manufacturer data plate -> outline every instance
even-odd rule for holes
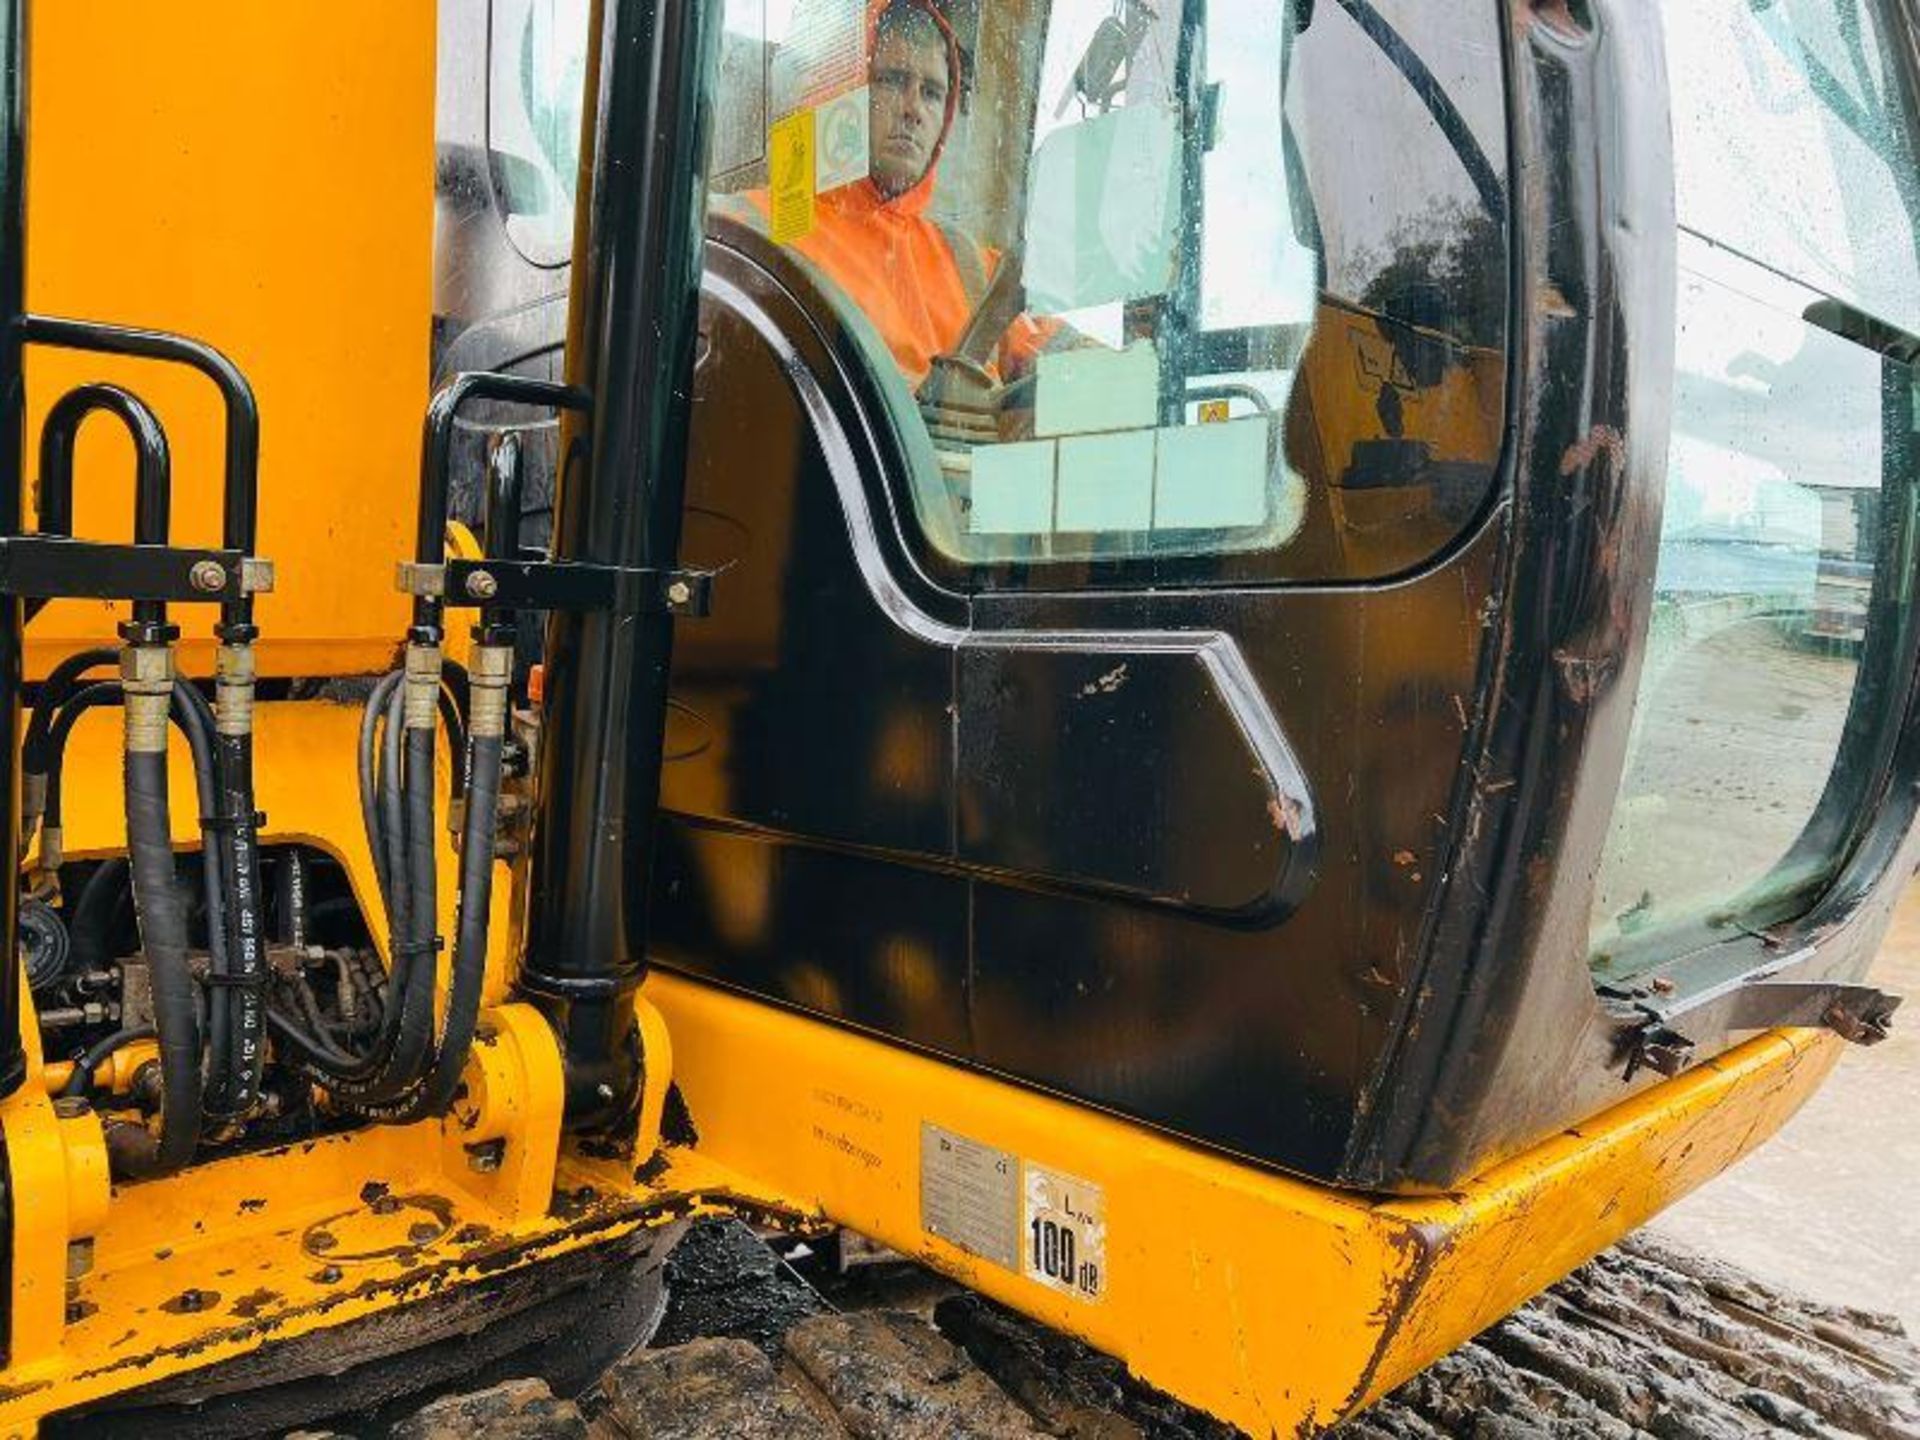
[[[1020,1164],[1015,1156],[924,1121],[921,1128],[921,1221],[923,1229],[970,1253],[1011,1270],[1020,1268],[1019,1228],[1021,1221]]]
[[[925,1121],[921,1129],[921,1225],[927,1232],[976,1256],[1083,1301],[1099,1301],[1107,1284],[1105,1198],[1099,1186]]]

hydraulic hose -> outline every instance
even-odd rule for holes
[[[228,974],[228,948],[225,928],[227,893],[218,866],[219,809],[212,743],[212,717],[202,696],[188,682],[175,678],[169,700],[169,717],[187,740],[193,761],[203,844],[203,888],[208,934],[209,969],[217,988]],[[97,705],[123,702],[123,686],[118,682],[97,682],[70,696],[46,729],[41,752],[46,769],[46,829],[42,839],[42,865],[58,866],[62,831],[62,777],[67,741],[80,716]],[[75,907],[73,926],[76,958],[82,969],[108,961],[106,926],[112,922],[112,912],[101,913],[109,892],[127,872],[126,861],[107,861],[91,876]],[[223,1075],[231,1049],[231,1027],[221,988],[216,990],[209,1012],[210,1072],[216,1077]]]
[[[87,879],[73,908],[69,929],[72,945],[71,967],[81,973],[103,965],[112,958],[108,953],[112,928],[130,894],[127,889],[128,864],[124,858],[116,857],[102,862]]]
[[[23,740],[21,752],[22,794],[22,845],[29,842],[44,810],[48,767],[47,752],[48,736],[55,714],[65,703],[81,676],[91,669],[117,664],[118,652],[112,648],[102,647],[81,651],[57,663],[40,686],[38,699]]]
[[[466,761],[453,767],[452,794],[464,800],[453,964],[444,1027],[429,1070],[421,1084],[399,1101],[369,1111],[378,1119],[402,1123],[443,1113],[457,1092],[477,1028],[486,975],[493,864],[516,634],[513,613],[501,605],[484,606],[473,634],[472,671],[438,656],[438,614],[416,613],[409,651],[409,684],[423,684],[428,667],[441,677],[441,706],[453,754]],[[517,556],[521,475],[518,440],[509,435],[490,455],[485,553],[496,559]],[[432,780],[430,730],[426,765],[408,764],[410,824],[418,824],[417,811],[422,805],[431,824]],[[464,716],[447,702],[454,687],[468,698]],[[430,492],[445,487],[430,480],[423,498],[423,514],[431,508]]]
[[[511,644],[479,644],[474,653],[464,739],[466,809],[463,817],[458,913],[451,981],[438,1045],[434,1043],[437,899],[434,757],[444,700],[439,647],[416,640],[408,646],[405,669],[380,680],[369,699],[359,741],[360,800],[391,924],[391,973],[376,1043],[364,1059],[346,1054],[310,1002],[298,1019],[275,1009],[268,1017],[277,1037],[301,1052],[301,1070],[344,1103],[377,1121],[404,1124],[444,1112],[457,1092],[478,1026],[485,981],[494,856],[513,654]]]
[[[48,729],[44,752],[46,766],[43,799],[43,820],[40,847],[40,868],[56,871],[63,861],[62,774],[66,744],[74,726],[85,711],[101,704],[119,703],[122,697],[120,684],[114,680],[90,684],[76,692],[61,707]]]
[[[98,1069],[116,1051],[131,1043],[154,1039],[156,1035],[155,1026],[146,1025],[119,1029],[96,1042],[75,1059],[71,1073],[62,1091],[63,1098],[84,1098],[88,1092]]]
[[[41,737],[38,756],[44,778],[43,809],[45,832],[42,841],[41,868],[57,868],[63,861],[62,776],[66,746],[72,730],[86,710],[105,704],[122,703],[122,685],[117,681],[97,681],[66,698]],[[189,706],[197,705],[204,714],[205,701],[187,682],[176,680],[169,714],[189,741],[197,772],[212,765],[205,730],[196,735]]]
[[[224,641],[217,651],[213,725],[218,797],[218,845],[206,845],[208,866],[220,870],[225,890],[225,946],[229,967],[222,995],[229,1015],[231,1052],[225,1065],[216,1067],[215,1105],[224,1113],[243,1114],[252,1109],[259,1096],[265,1053],[265,994],[264,911],[259,863],[254,793],[252,720],[255,686],[255,662],[251,644]]]
[[[432,794],[432,763],[438,687],[437,674],[429,687],[421,676],[424,669],[409,646],[407,670],[389,698],[382,737],[381,840],[388,857],[391,887],[388,898],[392,971],[387,1003],[397,1029],[392,1056],[377,1085],[363,1090],[357,1099],[366,1106],[389,1101],[417,1081],[430,1060],[433,1038],[437,941]],[[424,806],[410,793],[424,770]]]
[[[41,746],[45,764],[47,839],[42,842],[49,864],[59,864],[65,748],[75,725],[86,711],[103,704],[121,704],[124,694],[118,680],[93,683],[69,698],[46,730]],[[186,738],[192,756],[202,811],[203,838],[210,839],[215,815],[211,737],[212,722],[203,697],[187,681],[175,679],[168,717]],[[125,861],[109,860],[93,873],[76,904],[73,928],[92,940],[91,921],[104,925],[109,918],[96,917],[89,905],[98,906],[107,886],[126,869]],[[99,960],[107,957],[95,955],[83,941],[81,950]],[[216,901],[209,895],[209,914],[213,914]],[[217,943],[210,942],[209,951],[217,953]]]
[[[512,645],[479,645],[471,658],[466,804],[462,827],[461,863],[453,969],[443,1034],[431,1068],[421,1085],[396,1105],[373,1109],[375,1117],[400,1124],[444,1112],[457,1092],[478,1024],[487,957],[495,833],[513,655]],[[422,788],[430,790],[432,775],[428,768]]]
[[[361,799],[389,918],[391,971],[379,1032],[367,1055],[351,1056],[280,1010],[268,1015],[276,1036],[298,1053],[297,1069],[344,1104],[363,1110],[392,1101],[418,1082],[432,1052],[434,1012],[433,822],[431,804],[433,722],[437,715],[437,678],[431,690],[401,671],[376,684],[361,731]],[[418,806],[410,806],[404,781],[410,749],[416,774],[424,768],[428,790],[423,830]],[[415,719],[424,714],[426,727],[408,726],[409,706]],[[426,891],[417,892],[423,849]],[[424,676],[427,666],[416,661],[408,667]],[[419,847],[412,842],[416,830],[423,839]]]
[[[202,840],[202,875],[209,960],[208,1037],[208,1075],[212,1092],[204,1097],[205,1112],[211,1115],[232,1116],[248,1108],[231,1103],[230,1073],[234,1064],[234,1018],[229,998],[236,987],[231,962],[230,921],[233,888],[221,864],[221,835],[226,828],[213,743],[214,719],[205,698],[188,682],[175,680],[171,716],[188,741],[193,761]]]
[[[125,727],[124,774],[130,870],[136,917],[150,975],[161,1076],[161,1122],[157,1141],[142,1126],[122,1150],[129,1174],[170,1173],[192,1160],[200,1134],[202,1090],[200,1025],[196,989],[189,965],[187,914],[175,873],[167,785],[167,736],[174,686],[172,651],[167,644],[129,644],[122,656]]]
[[[439,949],[435,833],[434,759],[441,674],[439,647],[413,643],[406,648],[406,676],[399,693],[402,727],[403,760],[397,779],[404,814],[402,864],[408,901],[408,924],[403,931],[411,964],[401,1038],[408,1044],[409,1082],[419,1077],[428,1064],[433,1045],[436,956]]]
[[[458,756],[466,754],[466,720],[459,701],[449,684],[443,683],[438,699],[440,719],[448,731],[450,753]],[[452,797],[457,800],[464,798],[465,779],[460,766],[454,765],[450,776]],[[464,686],[467,680],[464,669],[455,662],[447,661],[446,666],[451,678],[457,674],[458,681]]]
[[[383,677],[375,686],[367,701],[360,726],[358,754],[358,776],[363,823],[369,843],[378,885],[383,897],[390,896],[391,872],[381,824],[377,784],[379,728],[389,704],[403,677],[403,672],[395,671]]]

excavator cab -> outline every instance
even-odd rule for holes
[[[685,1221],[718,1214],[806,1234],[844,1225],[1121,1360],[1141,1378],[1249,1431],[1309,1433],[1367,1405],[1755,1146],[1898,1007],[1865,974],[1916,855],[1915,358],[1920,352],[1920,75],[1906,11],[1884,0],[1212,3],[1201,0],[444,0],[436,9],[84,14],[1,4],[0,308],[5,310],[0,706],[11,719],[7,945],[23,958],[0,995],[7,1306],[0,1426],[266,1428],[379,1402],[557,1335],[613,1342]],[[129,177],[105,216],[93,177],[109,152]]]

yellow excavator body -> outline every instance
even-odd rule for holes
[[[665,1247],[689,1218],[734,1216],[775,1231],[849,1229],[1119,1359],[1139,1378],[1254,1434],[1308,1434],[1354,1414],[1721,1171],[1775,1132],[1820,1084],[1846,1046],[1828,1011],[1738,1024],[1723,1044],[1668,1066],[1650,1033],[1629,1028],[1646,1061],[1596,1088],[1462,1123],[1454,1158],[1332,1142],[1323,1165],[1245,1130],[1189,1125],[1173,1100],[1180,1063],[1155,1070],[1163,1035],[1089,1038],[1129,1090],[923,1034],[856,1006],[861,975],[881,974],[900,1015],[936,963],[906,939],[869,968],[858,927],[782,953],[779,928],[755,929],[806,883],[781,838],[762,872],[718,848],[673,872],[690,891],[706,882],[745,931],[773,936],[763,972],[715,961],[696,926],[614,1002],[634,1067],[633,1102],[617,1124],[576,1125],[568,1028],[521,985],[533,917],[551,898],[523,840],[494,860],[477,1031],[445,1113],[373,1124],[319,1080],[303,1132],[247,1141],[245,1117],[208,1124],[211,1148],[172,1173],[118,1173],[108,1140],[159,1066],[163,1040],[136,1038],[101,1059],[87,1089],[24,980],[18,1009],[24,1072],[0,1104],[7,1200],[1,1434],[143,1393],[188,1401],[317,1374],[475,1331],[544,1283]],[[259,411],[259,544],[274,572],[257,610],[260,699],[252,711],[259,847],[275,856],[295,847],[334,866],[391,973],[384,886],[353,781],[365,696],[338,684],[391,668],[410,595],[393,583],[415,528],[423,416],[433,398],[437,243],[456,225],[443,195],[436,240],[436,125],[445,126],[448,17],[431,6],[185,0],[28,5],[25,311],[170,332],[214,346],[248,377]],[[1473,466],[1498,454],[1517,419],[1545,405],[1562,315],[1585,298],[1534,280],[1501,340],[1451,339],[1432,315],[1388,319],[1387,299],[1332,292],[1319,301],[1291,429],[1309,426],[1325,453],[1299,462],[1321,574],[1302,584],[1378,583],[1408,623],[1373,630],[1375,657],[1416,674],[1467,624],[1452,609],[1413,614],[1428,561],[1391,533],[1428,471],[1360,474],[1428,410],[1441,465]],[[172,467],[172,545],[220,544],[225,413],[205,377],[139,357],[27,348],[25,434],[82,384],[110,382],[138,393],[164,423]],[[58,865],[22,857],[48,905],[60,870],[127,854],[120,723],[101,703],[70,727]],[[965,882],[1111,907],[1106,932],[1123,970],[1163,913],[1194,898],[1172,881],[1150,894],[1028,861],[1033,849],[911,860]],[[26,626],[22,679],[30,691],[64,658],[112,644],[137,596],[64,595]],[[136,452],[115,426],[87,426],[75,473],[73,535],[123,538]],[[715,645],[688,696],[749,694],[788,660],[793,617],[755,624],[766,643],[725,651],[728,571],[714,579]],[[1330,837],[1323,853],[1383,841],[1370,884],[1438,884],[1428,842],[1333,816],[1344,781],[1312,775]],[[1366,725],[1446,723],[1449,745],[1512,700],[1356,683]],[[1563,6],[1500,6],[1496,77],[1552,72]],[[688,829],[756,844],[773,822],[717,816],[746,766],[688,775],[670,798]],[[1538,463],[1599,493],[1649,461],[1598,419],[1577,446]],[[1112,652],[1060,693],[1093,704],[1179,650],[1186,622],[1139,624],[1164,637]],[[767,238],[715,230],[739,270],[709,271],[709,301],[792,281]],[[1360,1039],[1338,1027],[1301,1042],[1299,1069],[1239,1083],[1249,1112],[1280,1103],[1262,1085],[1304,1092]],[[171,843],[180,856],[202,844],[194,751],[179,730],[168,741]],[[999,699],[1018,696],[1014,665],[1123,621],[1063,608],[1030,622],[1053,639],[1016,642]],[[1506,502],[1474,500],[1431,562],[1494,554]],[[1235,1006],[1173,1016],[1184,972],[1164,971],[1156,1002],[1202,1072],[1212,1028]],[[221,649],[206,608],[179,604],[178,674],[213,676]],[[1253,675],[1230,639],[1196,650],[1209,690],[1239,707]],[[1458,793],[1460,834],[1541,772],[1481,775]],[[1452,579],[1462,616],[1510,606],[1518,569]],[[794,323],[799,367],[871,352],[860,338],[820,339],[819,304]],[[1605,638],[1542,663],[1606,699]],[[1295,901],[1229,914],[1192,901],[1224,935],[1279,924]],[[453,747],[439,752],[432,788],[442,815],[461,814]],[[1253,968],[1213,1003],[1284,1008]],[[1299,849],[1298,814],[1282,787],[1253,807]],[[1453,346],[1440,375],[1406,376],[1395,350]],[[1576,1029],[1604,1051],[1603,1018],[1581,970]],[[1515,265],[1550,266],[1516,197]],[[1585,910],[1557,916],[1542,946],[1581,951]],[[443,876],[462,864],[453,825],[435,825],[431,845]],[[866,862],[881,852],[862,837],[829,834],[821,852]],[[455,525],[450,561],[484,564],[483,540]],[[597,26],[620,10],[658,16],[700,7],[597,2]],[[1353,980],[1362,1009],[1413,972]],[[1584,790],[1570,827],[1598,834],[1604,805]],[[1622,509],[1605,521],[1645,548],[1651,523]],[[1019,70],[1010,50],[981,46],[983,76]],[[436,932],[452,936],[460,897],[443,883]],[[1646,601],[1591,612],[1644,629]],[[1514,99],[1514,134],[1537,121],[1538,95]],[[1586,1056],[1503,1056],[1539,1073]],[[836,883],[822,904],[859,908],[860,884]],[[454,960],[438,956],[438,1003],[450,1011]],[[549,696],[578,653],[549,649]],[[997,801],[956,803],[956,834]],[[717,405],[718,372],[701,371],[700,404]],[[478,665],[461,626],[445,655]],[[1878,890],[1860,924],[1879,925],[1891,900]],[[1182,766],[1184,754],[1142,753],[1141,766]],[[742,594],[765,620],[775,589]],[[582,83],[611,83],[596,51]]]

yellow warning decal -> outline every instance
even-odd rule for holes
[[[1227,422],[1230,417],[1230,402],[1223,399],[1198,402],[1198,422],[1202,424],[1214,424]]]
[[[776,122],[769,130],[768,145],[770,204],[769,235],[776,244],[790,244],[811,232],[815,222],[815,137],[814,110],[804,108]]]

